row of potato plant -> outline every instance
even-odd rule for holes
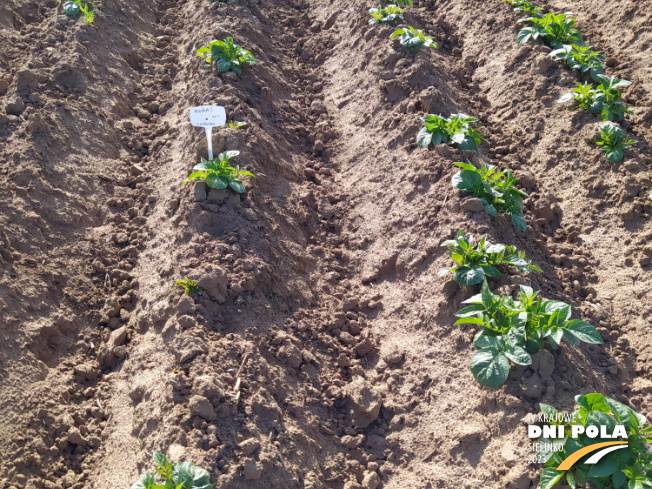
[[[213,489],[208,472],[189,462],[177,463],[170,462],[162,453],[154,452],[153,457],[156,468],[156,474],[145,473],[132,485],[130,489]],[[192,171],[183,184],[193,181],[205,183],[207,187],[219,190],[231,190],[243,195],[246,189],[240,177],[244,175],[255,178],[253,173],[230,163],[231,159],[239,155],[239,151],[232,150],[223,152],[211,159],[200,158],[200,163],[194,166]],[[228,37],[223,40],[212,40],[208,46],[197,50],[196,54],[204,59],[206,69],[217,68],[218,72],[232,71],[240,75],[247,65],[255,64],[256,60],[252,53],[235,43],[232,37]],[[202,295],[202,290],[194,279],[186,277],[182,280],[176,280],[175,285],[181,288],[186,295]],[[230,120],[226,126],[231,129],[237,129],[247,125],[243,122]]]
[[[545,465],[539,483],[541,489],[551,489],[563,480],[570,488],[575,489],[578,484],[589,484],[600,489],[642,489],[652,486],[652,454],[645,444],[652,441],[652,426],[641,428],[647,419],[622,403],[598,393],[576,396],[575,400],[580,407],[569,416],[560,416],[554,407],[541,403],[541,411],[551,419],[560,419],[549,424],[564,424],[567,433],[571,431],[571,424],[600,429],[604,427],[611,433],[617,424],[623,425],[627,432],[620,437],[627,440],[627,447],[606,454],[598,464],[587,464],[589,455],[584,456],[569,470],[559,470],[561,462],[582,448],[598,443],[613,440],[582,435],[576,438],[568,436],[541,444],[538,455]],[[509,337],[515,326],[519,339],[522,329],[520,325],[525,319],[525,331],[535,332],[539,348],[544,339],[555,349],[563,338],[575,345],[582,341],[594,344],[603,343],[600,335],[588,322],[572,320],[570,306],[556,301],[532,301],[531,288],[521,286],[519,301],[513,301],[512,297],[498,299],[491,295],[484,281],[482,293],[465,302],[472,304],[457,313],[461,318],[458,323],[469,322],[483,326],[473,342],[479,351],[474,355],[476,361],[472,365],[485,382],[499,381],[510,359],[514,363],[528,359],[521,350],[513,351],[514,339]],[[604,122],[600,127],[595,141],[610,163],[619,163],[623,158],[623,149],[638,141],[626,139],[623,130],[610,121],[624,120],[626,114],[634,114],[621,100],[620,88],[629,86],[632,82],[604,75],[605,57],[582,40],[581,32],[574,27],[575,19],[570,12],[557,15],[542,13],[543,9],[526,0],[505,0],[518,10],[529,16],[519,21],[530,25],[521,29],[517,37],[519,44],[539,39],[552,48],[550,56],[579,72],[582,83],[577,83],[572,92],[561,97],[558,102],[563,103],[575,99],[579,108],[600,115]],[[503,308],[499,321],[493,321],[496,302]],[[519,318],[513,323],[504,321],[507,316],[515,317],[513,304],[517,306]],[[484,338],[485,334],[493,337],[489,342]],[[500,333],[501,341],[492,339]],[[589,80],[599,83],[596,88]]]
[[[462,286],[471,286],[482,283],[481,292],[464,301],[465,307],[455,314],[460,318],[455,324],[470,324],[480,327],[472,342],[476,351],[471,360],[471,371],[479,383],[488,387],[498,387],[508,379],[510,364],[531,365],[533,354],[547,346],[557,350],[564,339],[572,345],[604,343],[600,333],[586,321],[572,318],[572,306],[561,301],[543,299],[532,287],[521,285],[517,298],[493,294],[486,278],[498,276],[503,268],[513,268],[521,272],[542,271],[525,258],[525,253],[507,245],[489,243],[484,236],[476,245],[471,237],[459,230],[457,238],[443,242],[456,265],[440,270],[441,276],[453,273],[453,279]],[[533,24],[519,32],[519,43],[541,38],[554,49],[550,56],[600,83],[596,88],[587,83],[577,85],[583,87],[585,100],[579,101],[592,113],[600,114],[605,121],[624,118],[631,110],[620,101],[620,88],[631,83],[604,74],[604,57],[583,42],[570,14],[541,14],[542,9],[522,0],[510,1],[532,17],[522,20]],[[598,470],[582,465],[568,472],[557,471],[554,467],[584,443],[591,444],[591,440],[573,440],[566,437],[562,449],[548,454],[545,469],[540,480],[541,489],[550,489],[563,478],[572,489],[579,483],[591,482],[599,488],[638,489],[651,484],[646,474],[650,467],[650,453],[642,443],[635,444],[632,450],[618,452],[609,463]],[[514,227],[526,232],[522,198],[528,195],[516,187],[516,179],[509,170],[499,171],[494,165],[484,164],[479,167],[467,162],[454,164],[462,169],[452,179],[453,186],[480,199],[484,210],[495,218],[501,213],[510,214]],[[487,139],[470,125],[478,120],[464,114],[440,115],[428,114],[421,119],[426,124],[417,137],[418,147],[425,148],[443,143],[465,150],[478,150],[479,144]],[[608,414],[612,411],[616,420],[639,416],[627,407],[600,394],[576,397],[580,405],[581,425],[592,424],[601,413],[612,421]],[[622,150],[637,141],[625,140],[623,130],[608,122],[601,126],[596,142],[612,164],[622,160]],[[371,10],[372,23],[401,20],[404,9],[394,5],[383,10],[382,6]],[[638,436],[638,422],[630,421],[628,426],[630,438]],[[606,411],[600,403],[605,399],[612,402]],[[392,36],[405,36],[406,30],[395,31]],[[571,95],[561,98],[560,103],[578,97]],[[543,411],[555,409],[542,404]]]
[[[579,73],[580,81],[573,90],[560,98],[557,103],[575,101],[579,110],[586,110],[601,117],[605,123],[600,127],[595,141],[599,148],[605,152],[607,161],[614,164],[622,161],[624,156],[623,149],[638,142],[634,140],[625,140],[622,130],[611,122],[625,119],[626,114],[634,115],[633,111],[621,101],[622,94],[619,89],[632,85],[629,81],[604,74],[606,57],[583,40],[581,31],[574,27],[576,20],[571,11],[560,14],[544,13],[542,8],[526,0],[506,0],[515,10],[528,16],[519,20],[518,23],[530,24],[518,30],[517,40],[519,44],[539,40],[553,49],[548,55],[557,61],[566,63],[569,68]]]

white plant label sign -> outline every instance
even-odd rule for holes
[[[208,153],[209,159],[213,159],[212,140],[212,128],[225,125],[226,121],[226,112],[223,106],[198,106],[190,109],[190,121],[193,126],[200,127],[204,127],[207,139],[208,147]]]

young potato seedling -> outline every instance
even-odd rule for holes
[[[462,302],[469,305],[454,314],[460,318],[455,324],[473,324],[482,328],[475,336],[473,344],[477,351],[471,359],[471,369],[474,376],[479,383],[487,387],[496,387],[503,384],[509,375],[510,361],[520,365],[530,365],[532,361],[531,355],[543,349],[546,341],[553,349],[557,349],[563,338],[573,345],[578,345],[581,341],[592,344],[603,344],[602,337],[593,326],[583,320],[571,320],[571,306],[559,301],[543,301],[531,287],[520,285],[519,300],[514,300],[511,295],[501,296],[493,294],[485,280],[482,286],[482,292]]]
[[[403,20],[403,14],[406,9],[402,9],[398,6],[394,4],[391,4],[384,7],[382,5],[378,5],[378,7],[369,9],[369,14],[373,17],[369,20],[369,24],[386,23],[392,23],[398,20]]]
[[[606,58],[597,51],[594,51],[590,45],[583,46],[576,44],[565,45],[561,48],[552,51],[549,55],[557,61],[565,61],[571,69],[579,71],[584,74],[588,72],[595,81],[600,81],[596,75],[604,75],[604,63]]]
[[[608,122],[600,126],[595,142],[606,155],[606,159],[613,164],[619,163],[623,159],[624,155],[623,150],[629,146],[637,143],[639,141],[633,140],[625,140],[622,129]]]
[[[411,25],[406,29],[398,29],[389,37],[392,38],[399,36],[400,45],[405,47],[414,49],[418,51],[423,47],[427,47],[439,49],[439,45],[434,41],[432,37],[425,36],[421,30],[414,29]]]
[[[584,430],[575,437],[570,436],[549,440],[538,445],[545,448],[538,452],[539,458],[545,463],[539,484],[541,489],[552,489],[558,482],[563,481],[572,488],[576,488],[578,484],[604,489],[642,489],[652,487],[652,454],[648,449],[646,444],[652,442],[652,426],[642,427],[647,422],[646,417],[636,412],[626,405],[599,393],[590,393],[585,395],[576,395],[575,400],[579,408],[568,415],[561,414],[552,406],[540,403],[541,412],[554,420],[564,420],[548,422],[547,425],[564,425],[564,434],[572,433],[572,425],[583,426]],[[579,450],[592,445],[609,441],[627,441],[627,447],[606,453],[596,464],[587,464],[590,454],[584,457],[569,470],[557,470],[560,464],[569,456]],[[622,425],[625,432],[614,438],[590,437],[586,435],[587,428],[606,426],[606,433],[616,435],[616,425]],[[561,445],[561,450],[552,451]],[[570,424],[569,419],[575,420]]]
[[[185,290],[185,295],[195,294],[202,295],[202,290],[197,284],[194,280],[193,280],[186,277],[182,280],[175,281],[175,284]]]
[[[93,22],[94,20],[95,15],[94,11],[90,10],[87,4],[85,4],[79,7],[84,16],[85,22],[88,24]]]
[[[518,44],[522,45],[531,40],[536,40],[540,37],[547,45],[556,49],[560,48],[565,44],[582,44],[581,34],[579,30],[573,28],[575,20],[571,12],[556,15],[548,13],[544,15],[531,17],[519,20],[518,22],[531,22],[533,25],[522,28],[517,35]]]
[[[229,163],[230,159],[240,154],[239,151],[227,151],[220,154],[216,158],[209,160],[202,158],[201,163],[193,167],[194,172],[182,183],[184,184],[193,179],[204,181],[208,187],[214,188],[220,190],[229,187],[238,193],[245,193],[246,190],[243,184],[237,177],[241,175],[246,175],[255,178],[254,174],[245,170],[241,170],[239,166],[232,167]]]
[[[479,119],[463,114],[454,114],[447,118],[441,115],[428,114],[420,119],[426,123],[425,127],[421,129],[417,136],[417,143],[420,148],[426,148],[431,145],[436,146],[442,143],[454,145],[463,150],[477,150],[480,143],[486,140],[482,134],[469,125]]]
[[[514,11],[519,11],[531,17],[540,17],[543,9],[530,2],[526,0],[504,0],[514,7]]]
[[[229,121],[226,126],[232,129],[237,129],[243,127],[244,127],[248,124],[244,122],[234,121]]]
[[[465,191],[470,192],[481,201],[484,210],[493,217],[497,217],[502,212],[510,215],[514,226],[524,233],[527,229],[527,225],[523,215],[523,208],[522,197],[529,195],[516,187],[517,178],[508,170],[501,172],[497,171],[497,167],[486,163],[477,169],[472,163],[453,163],[462,170],[453,176],[452,183],[455,188]]]
[[[131,489],[214,489],[214,485],[210,483],[210,478],[209,473],[205,470],[196,466],[190,462],[183,462],[174,464],[168,460],[166,456],[157,452],[153,452],[153,458],[156,466],[156,471],[162,480],[162,484],[157,481],[157,476],[147,473],[143,474],[138,481],[131,486]]]
[[[578,102],[579,108],[587,110],[592,113],[601,115],[603,121],[612,121],[617,119],[624,120],[625,114],[635,114],[620,100],[622,93],[617,89],[631,85],[629,81],[608,76],[601,74],[596,74],[596,78],[603,83],[594,88],[593,85],[587,83],[581,84],[576,84],[576,88],[559,99],[557,103],[564,103],[574,99]]]
[[[541,272],[540,268],[525,259],[525,253],[507,245],[499,244],[493,244],[486,240],[486,236],[481,238],[479,242],[474,245],[472,235],[465,235],[460,229],[455,239],[444,241],[441,246],[448,246],[447,254],[457,263],[452,267],[442,268],[439,272],[440,277],[452,272],[453,278],[459,285],[470,286],[481,283],[486,276],[493,277],[499,276],[501,272],[497,267],[508,265],[515,267],[519,272],[524,273],[531,271]]]
[[[256,60],[252,53],[242,48],[238,45],[234,43],[233,38],[227,37],[224,41],[214,40],[210,42],[208,47],[201,48],[195,53],[200,57],[205,58],[207,67],[212,67],[214,63],[220,72],[233,71],[238,74],[242,74],[242,68],[248,64],[255,64]]]

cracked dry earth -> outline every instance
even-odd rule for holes
[[[574,11],[586,39],[609,56],[609,73],[634,81],[624,97],[636,114],[622,126],[637,141],[623,164],[611,167],[591,142],[598,120],[553,102],[576,83],[575,74],[550,61],[543,46],[515,44],[517,15],[502,0],[416,0],[405,21],[435,37],[442,49],[410,55],[388,40],[393,28],[367,25],[370,2],[343,5],[327,0],[157,0],[149,2],[106,1],[92,26],[66,19],[56,1],[5,0],[0,9],[0,217],[0,489],[127,488],[150,466],[153,449],[207,468],[216,488],[535,488],[540,468],[527,464],[526,416],[544,402],[569,409],[576,394],[598,390],[651,414],[652,354],[650,283],[650,132],[652,119],[651,14],[646,2],[550,1],[541,5],[552,11]],[[498,390],[481,388],[468,370],[473,330],[453,325],[453,314],[471,293],[436,275],[449,261],[439,244],[460,229],[523,249],[544,273],[503,278],[493,285],[508,293],[524,279],[548,298],[564,300],[599,329],[606,343],[541,352],[529,368],[512,369],[508,382]],[[526,202],[527,234],[518,233],[506,220],[489,218],[450,186],[454,162],[466,159],[509,166],[530,195]],[[224,105],[229,119],[248,122],[246,129],[221,128],[214,136],[214,150],[240,150],[239,164],[257,174],[244,196],[180,184],[206,149],[203,132],[187,123],[189,106]],[[426,152],[415,147],[421,114],[473,113],[490,142],[473,155],[442,146]],[[212,39],[230,35],[260,61],[240,75],[204,70],[194,51]],[[185,297],[173,282],[186,276],[197,279],[205,294]]]

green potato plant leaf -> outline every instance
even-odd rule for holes
[[[379,24],[383,23],[390,24],[403,19],[403,14],[406,9],[402,9],[394,3],[386,6],[379,5],[375,8],[371,8],[369,11],[371,18],[368,24]]]
[[[509,362],[521,365],[530,365],[532,361],[531,355],[544,348],[546,340],[555,350],[565,337],[571,344],[578,344],[582,341],[592,344],[600,344],[604,341],[595,328],[585,321],[571,319],[571,307],[563,302],[542,300],[532,288],[521,285],[518,300],[514,299],[511,295],[501,296],[492,293],[486,280],[483,280],[482,292],[464,301],[465,307],[455,314],[459,318],[454,325],[471,324],[481,328],[474,338],[473,344],[477,351],[473,356],[471,362],[471,370],[480,384],[489,387],[497,387],[506,381],[509,371]]]
[[[249,64],[254,64],[257,62],[252,53],[237,45],[230,36],[223,40],[214,40],[209,43],[208,47],[203,47],[197,50],[196,54],[206,60],[206,67],[211,68],[214,64],[220,72],[232,71],[241,75],[243,67]]]
[[[591,438],[581,433],[578,438],[567,437],[557,440],[562,447],[548,457],[541,475],[539,485],[541,489],[553,489],[563,478],[572,489],[579,484],[589,484],[593,487],[605,489],[627,489],[652,487],[652,454],[645,445],[650,441],[649,434],[652,430],[652,426],[641,428],[647,421],[645,417],[623,404],[600,393],[585,394],[574,397],[579,408],[568,416],[562,415],[563,421],[549,424],[562,424],[566,433],[571,433],[571,423],[567,421],[574,418],[573,425],[604,427],[610,434],[618,423],[625,427],[627,438],[615,439]],[[559,471],[555,468],[568,456],[580,449],[604,441],[628,441],[628,447],[606,454],[598,463],[590,465],[583,462],[591,455],[587,455],[567,471]],[[541,404],[541,411],[546,414],[558,413],[550,406]]]
[[[480,132],[471,127],[471,123],[478,122],[477,118],[465,114],[459,113],[446,117],[439,115],[428,114],[420,119],[425,123],[425,127],[421,129],[417,136],[417,145],[421,148],[426,148],[431,145],[436,146],[442,143],[457,147],[463,150],[477,150],[480,143],[486,140]]]
[[[421,30],[414,29],[412,26],[408,26],[407,29],[400,28],[390,35],[390,39],[399,36],[399,41],[402,46],[418,51],[423,47],[439,49],[439,45],[434,41],[432,37],[425,36]]]
[[[207,471],[194,465],[192,462],[185,462],[173,464],[163,455],[155,451],[153,456],[158,476],[162,479],[161,483],[158,482],[156,476],[148,473],[143,474],[131,487],[131,489],[214,489],[214,485],[210,483],[210,477]]]
[[[621,128],[618,127],[611,123],[607,122],[600,126],[595,140],[596,144],[605,154],[608,162],[614,164],[618,163],[623,160],[624,154],[623,150],[629,146],[637,143],[639,141],[633,140],[625,140],[624,133]]]
[[[503,384],[508,378],[510,366],[509,361],[505,354],[496,348],[488,347],[476,352],[472,357],[470,367],[473,374],[480,384],[486,387],[497,387]]]
[[[439,272],[440,277],[452,272],[454,280],[459,284],[465,286],[471,286],[481,283],[486,276],[495,277],[501,273],[497,267],[510,266],[516,268],[519,272],[524,273],[531,271],[542,271],[525,258],[525,253],[511,246],[500,244],[491,244],[484,236],[474,245],[474,238],[470,235],[466,235],[460,230],[454,239],[445,241],[440,245],[448,247],[447,254],[455,263],[454,267],[442,268]]]
[[[517,180],[510,170],[498,171],[496,166],[489,164],[483,164],[479,169],[470,163],[462,163],[458,162],[454,165],[460,167],[461,171],[453,176],[452,183],[455,188],[467,192],[472,192],[475,197],[479,198],[485,211],[493,217],[497,217],[501,212],[510,215],[514,226],[524,233],[527,229],[527,225],[523,215],[523,206],[522,197],[527,197],[527,193],[515,187]]]
[[[220,190],[230,188],[240,194],[245,193],[246,189],[238,177],[244,175],[255,178],[254,174],[246,170],[241,170],[239,166],[232,167],[228,161],[235,156],[239,155],[239,151],[227,151],[218,155],[216,158],[209,160],[202,158],[200,163],[193,168],[193,171],[183,183],[184,184],[192,180],[200,180],[205,182],[208,187]]]
[[[558,471],[553,468],[546,468],[543,472],[540,479],[540,489],[552,489],[564,476],[566,472]]]

